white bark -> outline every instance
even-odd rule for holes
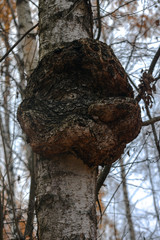
[[[67,0],[40,0],[39,8],[40,40],[40,59],[47,53],[51,51],[54,45],[57,47],[65,42],[70,42],[76,39],[91,37],[92,33],[91,26],[91,16],[90,7],[86,0],[75,0],[71,1]]]
[[[48,240],[77,239],[92,240],[96,240],[96,225],[95,202],[96,168],[90,168],[82,162],[83,161],[70,154],[64,154],[62,155],[54,156],[52,160],[39,159],[38,163],[37,190],[37,212],[39,229],[38,234],[39,239]]]
[[[36,207],[38,223],[38,234],[39,240],[86,240],[96,240],[96,208],[95,210],[96,195],[95,190],[96,186],[96,169],[88,167],[82,160],[68,153],[64,154],[55,155],[50,159],[41,158],[38,160],[37,189],[36,195],[37,203]],[[91,37],[92,35],[90,6],[86,0],[39,0],[39,27],[40,49],[40,60],[49,52],[58,47],[63,46],[64,42],[71,42],[77,39]]]
[[[38,61],[38,57],[37,44],[35,32],[33,29],[21,42],[21,48],[23,49],[19,49],[19,56],[23,55],[22,56],[22,57],[24,64],[24,68],[27,75],[29,76],[33,70],[34,70],[37,65]],[[19,33],[21,36],[26,33],[29,29],[33,27],[32,19],[31,14],[29,3],[29,1],[27,0],[17,0],[16,3],[17,14],[18,18],[19,26]],[[27,143],[26,146],[26,157],[28,161],[29,164],[31,164],[32,158],[32,153],[31,148]],[[25,88],[25,79],[21,79],[21,81],[20,86],[21,84],[23,91]],[[26,138],[26,136],[23,137]]]
[[[22,60],[24,64],[24,69],[27,75],[29,76],[35,68],[37,66],[38,60],[38,53],[37,46],[36,35],[34,30],[31,31],[22,41],[19,50],[19,55]],[[26,145],[26,159],[27,159],[31,177],[31,181],[29,198],[28,211],[27,215],[28,215],[25,228],[24,238],[27,236],[32,236],[33,226],[33,222],[35,206],[35,181],[34,170],[35,172],[34,163],[34,158],[33,156],[31,147],[27,144]],[[33,26],[30,9],[29,2],[28,0],[17,0],[16,3],[17,11],[19,26],[19,33],[21,36],[25,34],[29,29],[33,27]],[[20,86],[21,84],[23,91],[25,88],[25,78],[22,78],[21,81]],[[26,135],[24,133],[24,139],[26,139]],[[22,97],[23,99],[23,94]]]
[[[29,76],[34,69],[37,65],[38,57],[37,44],[35,32],[33,29],[24,39],[22,42],[23,57],[24,63],[24,67],[27,75]],[[19,31],[21,36],[27,32],[33,26],[30,9],[29,5],[29,1],[25,0],[17,0],[17,11],[19,26]]]

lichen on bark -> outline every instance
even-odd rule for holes
[[[18,119],[24,131],[27,135],[31,145],[34,151],[46,157],[51,157],[55,154],[70,152],[75,154],[90,166],[104,165],[113,162],[119,158],[128,142],[132,141],[139,133],[141,126],[140,110],[138,104],[134,101],[132,88],[128,83],[126,73],[110,47],[103,43],[90,39],[81,39],[68,43],[64,43],[58,48],[47,54],[40,62],[38,66],[28,80],[28,84],[26,90],[25,99],[20,106],[18,110]]]

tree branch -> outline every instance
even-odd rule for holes
[[[148,73],[151,74],[153,73],[154,69],[159,57],[160,57],[160,46],[156,53],[151,63],[149,68]]]
[[[0,192],[0,239],[3,240],[3,207],[1,199],[1,190]]]
[[[106,165],[100,174],[97,181],[96,192],[96,196],[98,196],[99,191],[103,184],[110,171],[112,165]],[[158,121],[160,121],[160,116],[156,117],[155,117],[149,120],[142,122],[142,126],[147,126],[154,123]]]
[[[154,70],[156,64],[160,56],[160,47],[159,47],[156,53],[155,54],[155,55],[151,63],[148,71],[148,75],[151,75],[151,77]],[[138,103],[142,98],[145,102],[145,98],[144,100],[143,97],[140,91],[138,89],[138,94],[136,98],[135,99]],[[158,78],[154,78],[155,82],[159,79],[159,75]]]
[[[24,37],[30,33],[34,28],[38,26],[39,23],[38,23],[31,28],[17,41],[6,53],[0,60],[1,63],[9,54],[24,38]]]
[[[28,208],[28,214],[27,212],[28,217],[27,219],[25,231],[24,238],[28,236],[31,238],[32,237],[33,227],[34,214],[35,206],[35,167],[36,157],[36,153],[35,155],[32,151],[32,160],[31,165],[32,163],[31,170],[31,179],[30,192]]]
[[[108,13],[103,16],[99,17],[102,19],[103,18],[111,15],[118,11],[118,10],[126,5],[127,5],[135,1],[136,0],[132,0],[130,1],[125,3],[121,5],[113,11]],[[94,20],[98,20],[96,19],[98,18],[94,19]]]
[[[101,22],[100,9],[100,5],[99,0],[97,0],[97,13],[98,27],[98,33],[96,39],[97,40],[99,40],[101,33]]]
[[[98,199],[98,195],[99,191],[103,184],[106,178],[110,171],[112,164],[108,165],[106,165],[103,169],[98,178],[97,182],[96,191],[96,195]]]
[[[160,116],[152,118],[151,119],[143,122],[142,121],[142,126],[149,126],[147,125],[152,124],[158,121],[160,121]]]
[[[103,184],[110,171],[112,165],[106,165],[100,174],[97,181],[96,192],[96,196],[98,196],[99,191]],[[147,126],[154,123],[158,121],[160,121],[160,116],[156,117],[155,117],[149,120],[142,122],[142,126]]]
[[[160,157],[160,150],[159,141],[157,136],[156,129],[154,123],[151,123],[152,130],[155,142],[156,147],[159,154]],[[149,109],[148,104],[147,106],[146,101],[144,101],[146,110],[148,116],[150,121],[152,120],[152,119]]]
[[[18,225],[18,223],[16,215],[15,202],[14,204],[13,194],[11,182],[9,171],[8,159],[5,143],[3,131],[2,120],[0,115],[0,130],[2,141],[3,148],[4,154],[5,163],[6,167],[6,170],[8,182],[10,195],[11,199],[12,209],[14,222],[17,234],[18,234],[18,238],[21,239],[22,239],[22,235]]]

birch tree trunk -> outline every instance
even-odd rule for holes
[[[52,0],[48,1],[40,0],[39,3],[39,21],[40,35],[39,33],[40,41],[40,60],[43,56],[59,46],[61,46],[66,42],[71,42],[76,39],[92,37],[92,16],[90,2],[89,0],[75,0],[71,1],[67,0],[56,1]]]
[[[37,46],[36,35],[34,30],[32,30],[24,39],[21,44],[22,46],[22,52],[23,58],[22,56],[24,63],[24,67],[27,75],[29,76],[36,66],[38,61],[38,55]],[[18,19],[19,27],[19,32],[22,37],[33,25],[30,10],[29,1],[23,0],[17,0],[16,3]]]
[[[51,160],[45,159],[39,159],[38,164],[37,191],[37,202],[38,232],[39,239],[51,239],[55,240],[66,239],[88,239],[92,240],[96,239],[96,223],[95,200],[96,173],[94,168],[90,168],[84,164],[82,160],[77,158],[71,154],[64,154],[55,156]]]
[[[28,162],[28,169],[30,172],[31,181],[30,186],[29,201],[28,206],[27,219],[25,227],[24,238],[29,237],[32,239],[33,224],[35,211],[35,173],[36,169],[35,168],[36,154],[33,153],[31,147],[26,142],[25,150],[26,148],[26,158]],[[25,72],[28,77],[30,75],[37,65],[38,61],[38,52],[37,45],[36,34],[34,30],[31,31],[24,39],[21,43],[21,44],[18,50],[19,50],[19,55],[23,63],[24,68]],[[32,29],[33,25],[30,7],[29,5],[29,1],[25,0],[17,0],[16,3],[17,14],[18,18],[19,28],[19,33],[22,37],[31,27]],[[21,81],[20,86],[21,84],[23,91],[25,88],[25,78],[21,78]],[[24,133],[24,139],[26,139],[26,135]],[[23,94],[21,96],[23,99]]]
[[[105,44],[92,39],[92,19],[90,1],[84,0],[60,0],[39,0],[39,27],[40,49],[40,61],[38,66],[30,76],[25,93],[25,98],[19,107],[17,115],[22,128],[27,135],[31,146],[36,153],[40,154],[37,160],[36,212],[38,221],[38,240],[96,240],[96,178],[98,165],[110,164],[119,158],[123,151],[126,144],[137,136],[141,127],[140,110],[133,98],[133,92],[127,81],[127,75],[110,47]]]
[[[37,187],[37,203],[38,233],[39,239],[51,239],[55,240],[64,239],[88,239],[92,240],[96,239],[96,216],[95,203],[96,199],[95,195],[96,179],[96,168],[90,168],[79,158],[71,154],[64,154],[54,155],[50,160],[41,158],[38,162]],[[91,37],[91,18],[88,5],[86,1],[70,1],[66,0],[60,1],[48,1],[48,2],[41,0],[39,4],[40,34],[40,59],[44,57],[44,55],[66,42],[70,42],[76,39],[82,38]]]

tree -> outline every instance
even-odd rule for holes
[[[25,93],[25,98],[18,109],[18,119],[22,128],[26,134],[33,150],[40,155],[37,158],[37,171],[36,208],[38,223],[38,239],[96,239],[96,178],[98,165],[110,164],[116,160],[121,155],[126,144],[134,139],[141,129],[140,110],[133,98],[133,92],[127,81],[127,75],[116,57],[110,47],[102,43],[92,39],[92,20],[90,3],[84,0],[80,2],[75,1],[71,2],[67,1],[58,2],[50,1],[46,2],[41,0],[39,4],[39,15],[40,61],[38,66],[30,76]],[[134,118],[131,116],[134,112]]]
[[[143,128],[137,139],[127,146],[120,158],[115,163],[98,167],[97,186],[96,185],[97,211],[98,239],[109,240],[121,239],[126,240],[133,238],[133,230],[136,239],[144,239],[160,238],[158,203],[159,195],[159,137],[159,80],[160,76],[158,66],[159,52],[159,1],[138,1],[132,0],[106,1],[92,0],[93,22],[93,38],[101,40],[105,43],[111,45],[127,72],[127,76],[134,90],[134,95],[141,108],[143,123]],[[5,240],[18,239],[36,239],[37,220],[34,216],[34,182],[36,169],[35,162],[35,154],[31,154],[28,146],[25,141],[26,137],[21,131],[16,120],[16,110],[18,105],[24,98],[26,81],[35,66],[33,59],[37,39],[38,1],[28,1],[2,0],[0,4],[0,34],[1,76],[0,87],[1,91],[0,112],[1,121],[0,130],[1,135],[0,142],[0,212],[0,238]],[[98,126],[103,121],[107,119],[105,114],[99,115],[108,108],[110,112],[117,108],[111,104],[107,107],[107,101],[105,106],[97,101],[105,96],[103,94],[92,101],[85,113],[83,108],[84,115],[94,119]],[[88,60],[86,66],[91,69],[94,77],[95,71],[98,77],[100,72],[94,65],[100,66],[98,61],[93,61],[95,47],[90,55],[91,65]],[[92,78],[91,82],[95,88],[93,95],[100,92]],[[88,87],[84,96],[89,98],[92,94]],[[76,155],[82,144],[74,147],[72,153],[76,151]],[[106,85],[106,81],[99,81],[104,82],[102,94],[105,90],[104,85],[109,88],[110,84]],[[71,11],[77,10],[76,6],[80,6],[78,1]],[[110,70],[113,67],[110,57]],[[75,75],[80,78],[80,73],[77,75],[78,70]],[[118,98],[113,102],[118,104]],[[86,38],[83,42],[87,45]],[[85,68],[85,73],[89,70]],[[68,96],[65,91],[65,97]]]

